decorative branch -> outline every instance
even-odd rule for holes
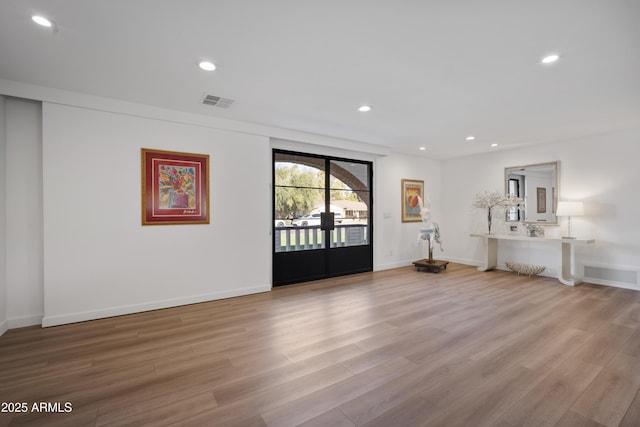
[[[485,191],[482,193],[477,193],[474,198],[472,206],[479,209],[490,209],[495,207],[504,208],[510,208],[515,207],[522,208],[524,205],[524,199],[517,197],[512,197],[496,191],[492,192]]]
[[[476,193],[476,194],[472,203],[472,207],[479,209],[486,210],[487,214],[488,228],[488,233],[491,234],[492,218],[492,209],[496,208],[503,209],[510,209],[514,207],[521,209],[524,207],[524,199],[517,197],[513,197],[497,191],[491,192],[485,191],[482,193]]]

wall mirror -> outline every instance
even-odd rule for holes
[[[557,202],[559,189],[558,183],[559,169],[559,162],[553,162],[510,167],[505,167],[505,193],[513,197],[521,197],[525,202],[524,209],[513,208],[506,211],[506,222],[515,222],[534,223],[540,225],[558,225],[558,219],[556,215]]]

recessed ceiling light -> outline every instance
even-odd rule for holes
[[[53,22],[50,20],[42,16],[38,15],[34,15],[33,17],[32,15],[32,20],[39,25],[49,28],[53,27]]]
[[[465,140],[470,141],[474,140],[476,138],[473,136],[469,136],[465,138]]]
[[[203,70],[208,71],[212,71],[216,69],[216,65],[211,62],[207,61],[203,61],[198,64],[198,66]]]
[[[542,63],[547,64],[552,63],[558,60],[559,59],[559,55],[555,54],[552,54],[545,57],[541,60]]]
[[[426,147],[422,146],[424,147],[419,147],[419,149],[423,151],[426,150]]]
[[[363,112],[367,112],[371,110],[371,106],[365,105],[363,105],[358,108],[358,111]]]
[[[498,143],[493,143],[492,142],[491,147],[497,147],[498,145]]]

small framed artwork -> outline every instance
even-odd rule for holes
[[[542,187],[537,187],[536,192],[537,190],[537,213],[546,213],[547,210],[546,205],[546,188]]]
[[[143,148],[141,152],[142,162],[142,225],[201,224],[209,224],[209,156],[205,155],[148,149]]]
[[[424,201],[424,181],[418,180],[402,179],[402,189],[401,193],[402,197],[402,222],[418,222],[422,221],[420,201],[418,197]]]

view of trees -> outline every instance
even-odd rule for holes
[[[297,164],[280,162],[276,163],[275,178],[275,210],[276,218],[293,218],[298,217],[309,212],[324,201],[325,171]],[[331,200],[347,200],[360,201],[359,197],[346,185],[341,181],[330,175]]]

